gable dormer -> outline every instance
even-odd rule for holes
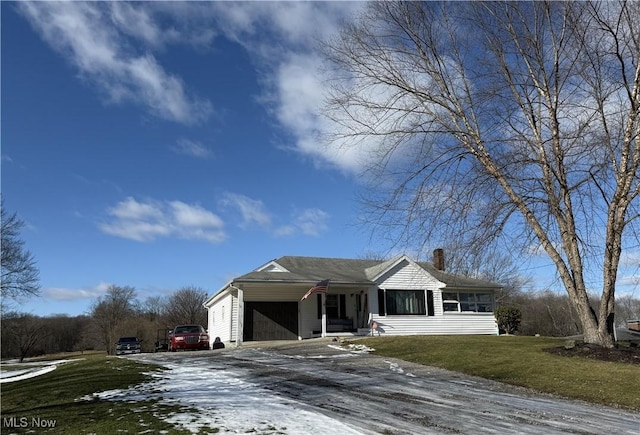
[[[257,272],[289,272],[289,270],[288,270],[279,264],[274,260],[256,269]]]
[[[388,262],[386,270],[381,270],[379,275],[374,279],[380,288],[411,289],[436,289],[445,287],[445,283],[441,282],[412,260],[403,255],[397,258],[393,261]]]

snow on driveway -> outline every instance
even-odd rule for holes
[[[169,370],[152,373],[153,381],[129,389],[95,393],[98,398],[136,402],[140,400],[157,399],[162,404],[183,406],[185,411],[157,416],[195,432],[202,428],[218,428],[221,433],[304,434],[392,434],[443,433],[482,434],[486,433],[551,434],[577,433],[586,434],[640,434],[640,415],[632,412],[553,397],[483,379],[369,354],[362,348],[343,348],[329,342],[308,340],[275,346],[271,344],[248,344],[240,348],[198,352],[141,354],[127,357],[142,362],[162,365]]]
[[[143,400],[158,400],[161,405],[177,405],[191,409],[164,416],[158,415],[162,419],[196,433],[202,428],[218,428],[220,432],[241,433],[252,433],[317,434],[332,433],[348,435],[363,433],[336,420],[326,416],[299,402],[276,395],[271,391],[244,380],[242,370],[235,370],[210,362],[212,352],[177,354],[142,354],[126,357],[142,362],[162,365],[167,371],[149,373],[153,380],[147,383],[135,386],[125,390],[113,390],[97,393],[92,396],[102,399],[135,402]],[[181,361],[173,362],[171,357],[178,357]]]

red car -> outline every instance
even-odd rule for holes
[[[174,352],[180,349],[184,350],[189,349],[199,350],[200,349],[209,349],[209,336],[204,328],[199,325],[179,325],[169,335],[168,346],[168,350]]]

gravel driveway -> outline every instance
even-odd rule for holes
[[[327,340],[319,339],[281,343],[247,343],[242,348],[197,352],[143,354],[130,358],[172,367],[186,366],[197,367],[203,380],[216,378],[218,373],[241,381],[257,388],[266,396],[276,397],[286,402],[293,416],[297,410],[302,414],[313,412],[362,434],[512,433],[531,434],[573,433],[588,434],[640,434],[640,414],[533,393],[527,390],[439,369],[374,355],[354,347],[346,348]],[[217,399],[215,390],[211,390],[206,401],[214,405]],[[325,430],[317,429],[315,433],[337,433],[326,425]]]

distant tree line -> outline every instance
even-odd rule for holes
[[[111,286],[105,295],[94,302],[89,315],[75,316],[57,315],[42,317],[25,313],[11,312],[3,314],[1,334],[1,352],[3,358],[22,358],[44,354],[77,351],[100,350],[113,354],[115,350],[115,343],[120,336],[136,336],[143,339],[142,348],[144,352],[153,352],[159,333],[162,339],[165,330],[180,324],[200,324],[207,327],[207,313],[202,304],[208,295],[205,291],[197,287],[183,287],[165,298],[153,297],[141,303],[136,298],[136,290],[131,287]],[[530,292],[511,289],[498,294],[497,312],[506,307],[515,308],[519,315],[516,329],[507,332],[520,335],[536,335],[561,337],[581,334],[579,319],[567,296],[550,291]],[[624,295],[616,300],[616,318],[619,326],[630,320],[640,318],[640,299]]]
[[[519,292],[499,302],[497,314],[503,308],[515,309],[520,315],[515,330],[509,331],[501,327],[501,331],[520,335],[536,335],[556,337],[564,337],[582,334],[579,318],[567,295],[548,290],[537,292]],[[629,296],[623,296],[616,299],[615,324],[619,327],[624,326],[628,320],[640,319],[640,299]],[[593,294],[591,303],[596,307],[598,302],[597,296]]]
[[[154,351],[158,337],[164,338],[164,331],[172,328],[179,324],[199,324],[207,328],[207,313],[202,304],[208,298],[205,290],[192,286],[183,287],[166,297],[151,297],[141,303],[137,298],[136,290],[132,287],[111,285],[103,297],[97,298],[92,305],[88,314],[79,316],[54,315],[45,317],[14,311],[2,313],[2,321],[0,351],[3,358],[24,358],[39,355],[78,351],[101,350],[111,354],[115,353],[115,344],[120,336],[135,336],[142,340],[142,350],[146,352]]]
[[[142,350],[146,352],[154,351],[157,339],[165,339],[165,332],[179,324],[199,324],[207,327],[207,312],[203,305],[207,297],[206,290],[193,286],[182,287],[166,297],[151,297],[141,302],[134,287],[111,285],[105,294],[94,301],[88,314],[78,316],[56,315],[44,317],[17,311],[16,307],[22,298],[40,295],[39,273],[33,256],[25,247],[18,233],[24,224],[15,213],[7,215],[0,198],[2,228],[1,234],[2,262],[2,299],[0,303],[0,357],[5,358],[19,358],[64,352],[101,350],[113,355],[117,339],[122,336],[135,336],[142,340]],[[474,251],[452,246],[446,248],[450,256],[448,262],[453,273],[503,284],[496,296],[496,315],[506,320],[502,325],[505,332],[523,335],[569,336],[583,333],[580,318],[568,295],[550,291],[532,292],[523,291],[528,280],[521,276],[517,263],[510,255],[488,250]],[[618,327],[627,321],[640,318],[640,299],[629,296],[616,297],[615,310],[615,322]],[[593,311],[601,304],[598,295],[588,295]],[[383,258],[381,254],[367,253],[366,258]]]

